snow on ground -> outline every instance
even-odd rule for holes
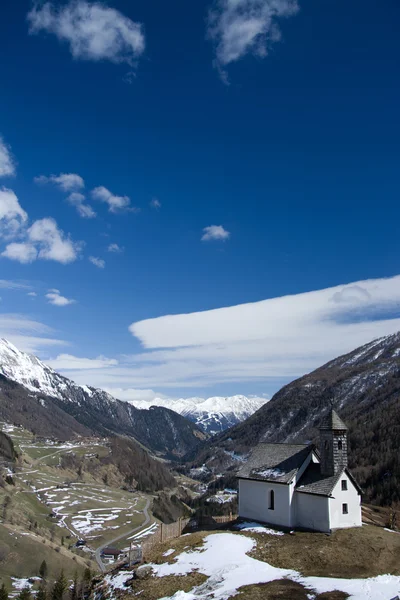
[[[30,590],[33,586],[33,584],[29,582],[28,578],[23,578],[11,577],[11,580],[13,589],[20,591],[25,588],[29,588]]]
[[[165,557],[169,556],[175,552],[175,549],[172,548],[168,550],[163,554],[163,557]]]
[[[384,528],[385,531],[392,533],[400,534],[400,531],[396,531],[388,528]]]
[[[184,576],[196,569],[209,578],[204,584],[195,587],[189,592],[178,591],[171,597],[161,600],[198,600],[209,596],[217,600],[225,600],[236,594],[239,588],[248,585],[253,585],[288,578],[294,580],[308,589],[310,599],[314,598],[315,594],[338,590],[349,594],[350,600],[387,600],[397,595],[400,590],[400,576],[384,575],[367,579],[347,579],[320,577],[304,577],[294,570],[277,568],[247,555],[256,545],[255,540],[244,536],[230,533],[208,535],[204,540],[204,546],[195,550],[181,553],[173,564],[151,565],[155,576],[160,577],[171,575]]]
[[[117,575],[106,575],[105,580],[110,587],[114,590],[118,589],[121,590],[126,590],[124,583],[133,577],[133,571],[126,571],[118,573]]]
[[[285,535],[282,531],[275,530],[264,526],[259,523],[255,522],[245,522],[236,524],[235,529],[242,531],[248,532],[252,532],[278,536]]]
[[[148,527],[136,534],[127,538],[129,540],[136,540],[141,539],[150,535],[151,535],[155,534],[158,527],[158,523],[153,523]]]
[[[237,498],[237,493],[236,491],[228,493],[225,489],[224,491],[220,491],[216,494],[208,498],[207,498],[206,502],[209,503],[213,503],[224,504],[229,502],[233,502],[233,500]]]
[[[84,511],[78,511],[82,514],[72,516],[71,523],[72,527],[81,534],[86,535],[94,531],[103,529],[105,521],[113,521],[118,518],[119,515],[123,509],[119,508],[112,508],[109,512],[92,515],[97,510],[95,509]],[[114,526],[109,528],[114,529]]]

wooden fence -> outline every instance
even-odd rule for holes
[[[191,520],[190,518],[180,518],[179,520],[170,524],[165,524],[161,523],[155,532],[140,544],[142,551],[142,558],[156,545],[163,542],[180,537],[185,529],[189,524]]]
[[[193,517],[189,518],[181,518],[177,521],[170,524],[166,524],[160,523],[157,529],[143,541],[133,541],[128,555],[106,567],[106,571],[113,571],[123,566],[135,564],[144,560],[153,547],[160,543],[170,540],[178,538],[184,533],[190,533],[196,531],[218,529],[218,526],[229,523],[237,519],[237,515],[230,515],[210,517],[204,517],[197,519]]]
[[[203,518],[199,520],[192,518],[181,518],[176,522],[169,524],[165,524],[161,523],[159,527],[154,534],[150,536],[140,544],[142,551],[142,558],[144,558],[155,545],[169,540],[178,538],[184,533],[188,533],[200,530],[208,530],[217,529],[219,524],[226,524],[236,520],[237,515],[231,515]]]

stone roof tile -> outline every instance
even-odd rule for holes
[[[302,465],[309,454],[313,449],[313,445],[297,444],[282,444],[260,443],[254,449],[246,463],[241,467],[237,473],[238,478],[251,479],[281,483],[289,483]]]

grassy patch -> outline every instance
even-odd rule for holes
[[[396,575],[400,575],[400,536],[375,526],[364,526],[360,528],[338,530],[329,536],[324,534],[298,532],[294,535],[286,535],[278,537],[250,533],[246,534],[257,540],[257,546],[251,554],[254,558],[265,561],[276,567],[294,569],[306,576],[315,576],[361,578],[373,577],[382,574],[389,573]]]
[[[308,600],[307,590],[303,586],[296,582],[290,580],[282,579],[263,584],[259,584],[241,587],[237,598],[241,600]]]
[[[263,584],[258,584],[249,586],[245,586],[239,589],[239,593],[236,597],[241,600],[308,600],[310,597],[310,591],[300,584],[291,580],[283,579]],[[325,593],[315,596],[315,600],[345,600],[349,597],[346,593],[338,591],[334,591]]]
[[[160,598],[173,596],[178,590],[188,592],[196,586],[199,586],[207,580],[206,576],[196,572],[193,572],[184,576],[169,576],[158,578],[153,577],[145,580],[134,580],[131,589],[132,596],[133,595],[137,594],[141,600],[155,600]]]

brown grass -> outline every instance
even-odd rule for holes
[[[291,580],[283,579],[261,584],[247,586],[240,588],[240,592],[237,598],[241,600],[308,600],[309,596],[309,591],[300,584]],[[316,600],[344,600],[349,597],[347,594],[339,591],[334,591],[321,594],[316,596]]]
[[[329,536],[324,534],[295,532],[295,535],[286,535],[282,537],[261,535],[252,533],[246,534],[258,540],[257,546],[251,555],[255,558],[267,562],[276,567],[294,569],[306,576],[315,576],[360,578],[373,577],[381,574],[390,573],[394,575],[400,575],[400,534],[388,532],[381,528],[373,526],[364,526],[360,528],[338,530]]]
[[[130,597],[134,596],[137,594],[140,600],[157,600],[161,598],[173,596],[178,590],[188,592],[193,589],[193,587],[200,585],[207,580],[207,576],[195,572],[189,574],[184,576],[167,576],[158,578],[154,577],[144,580],[134,580],[131,588]]]

